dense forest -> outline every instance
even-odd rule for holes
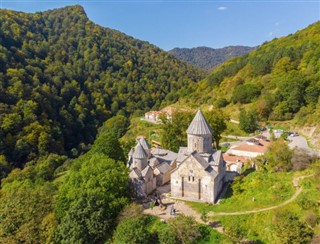
[[[287,119],[317,110],[319,93],[319,47],[320,37],[319,22],[296,34],[267,43],[248,55],[234,59],[220,66],[204,80],[206,72],[177,60],[170,54],[146,42],[140,41],[114,30],[100,27],[89,20],[80,5],[32,14],[0,9],[0,176],[1,180],[0,199],[0,243],[162,243],[230,243],[229,237],[214,231],[210,226],[196,222],[194,218],[182,215],[163,224],[158,218],[142,214],[141,206],[133,203],[123,147],[118,140],[128,131],[130,116],[140,114],[149,109],[157,109],[161,106],[176,102],[181,96],[193,104],[212,103],[221,108],[232,104],[251,104],[259,106],[260,118]],[[182,133],[191,115],[180,116],[177,120],[167,121],[160,128],[173,138],[170,147],[175,148],[185,142],[174,133]],[[215,124],[215,131],[223,131],[226,126],[224,122],[227,117],[222,110],[216,110],[218,114],[208,114],[208,121]],[[275,160],[269,166],[286,171],[299,170],[291,166],[292,162],[286,157],[282,164]],[[291,230],[301,225],[294,216],[285,222],[280,215],[278,223],[290,224],[278,229]],[[318,200],[319,170],[314,173],[315,183],[314,198]],[[229,226],[236,226],[229,233],[244,235],[233,222]],[[276,155],[268,154],[271,159],[283,156],[283,150],[276,150]],[[304,204],[307,210],[316,206],[312,200]],[[287,240],[287,231],[283,235],[276,233],[278,240]],[[307,226],[306,240],[310,240],[313,233]],[[221,139],[219,135],[215,135],[216,144]],[[202,218],[209,220],[205,211]],[[311,200],[308,195],[301,200]],[[174,130],[168,131],[174,123]],[[196,82],[203,79],[199,86]]]
[[[214,48],[205,47],[187,48],[175,48],[169,51],[169,53],[173,54],[176,58],[180,60],[206,70],[211,70],[226,61],[232,58],[240,56],[248,53],[254,50],[256,47],[238,46],[226,46],[228,47],[214,49]]]
[[[233,59],[224,63],[215,70],[203,81],[199,85],[197,91],[189,96],[189,102],[194,104],[205,103],[213,104],[220,108],[225,107],[229,104],[234,110],[234,104],[238,108],[248,106],[257,111],[257,116],[262,120],[289,120],[294,118],[301,124],[318,124],[318,118],[320,114],[319,106],[320,84],[320,22],[316,22],[308,27],[288,36],[275,39],[265,43],[255,50],[248,54]]]
[[[64,154],[70,157],[75,157],[88,149],[88,145],[93,143],[99,126],[107,119],[117,114],[126,115],[137,114],[152,108],[158,108],[162,104],[175,102],[182,93],[188,93],[188,85],[204,77],[204,72],[179,61],[169,54],[150,44],[133,38],[114,30],[100,27],[89,20],[81,6],[71,6],[66,8],[31,14],[6,10],[0,10],[0,165],[5,171],[13,167],[22,167],[26,162],[34,160],[49,153]]]

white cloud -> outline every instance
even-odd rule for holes
[[[222,11],[228,10],[227,9],[227,7],[223,6],[221,6],[217,8],[217,10]]]

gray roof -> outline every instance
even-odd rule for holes
[[[152,169],[149,165],[147,166],[141,171],[142,177],[145,177],[151,169],[151,173],[152,171]]]
[[[195,151],[191,153],[191,157],[192,155],[201,165],[204,169],[206,169],[210,166],[209,165],[205,160],[206,159],[204,159]]]
[[[188,148],[186,147],[180,147],[179,150],[177,160],[177,162],[181,162],[184,161],[185,158],[189,155],[188,152]]]
[[[134,151],[133,158],[138,159],[148,158],[148,155],[147,154],[140,143],[139,141],[137,145],[138,146],[136,146]]]
[[[164,162],[163,163],[159,165],[156,167],[160,172],[162,174],[163,174],[169,171],[170,169],[170,165],[168,163]]]
[[[169,162],[173,161],[177,159],[178,154],[169,150],[166,149],[156,148],[151,151],[151,153],[152,155],[157,158],[160,162],[164,161]]]
[[[129,154],[128,153],[129,158],[131,156],[133,156],[134,152],[134,150],[135,149],[131,148]]]
[[[217,150],[219,151],[215,151],[212,155],[212,160],[209,161],[210,165],[217,166],[219,166],[220,162],[224,160],[222,158],[222,154],[221,150]]]
[[[151,159],[150,157],[149,163],[151,167],[154,167],[160,164],[159,160],[157,158],[153,157]]]
[[[146,139],[143,137],[139,138],[138,140],[142,146],[145,150],[150,149],[150,146]]]
[[[142,176],[141,171],[137,168],[135,167],[134,169],[133,167],[129,175],[131,179],[132,178],[141,178]]]
[[[186,134],[201,135],[207,135],[212,134],[212,130],[205,118],[200,109],[198,111],[188,128],[186,132],[188,133]]]

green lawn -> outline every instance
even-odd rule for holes
[[[227,135],[244,136],[248,136],[248,134],[239,128],[239,124],[233,123],[229,121],[227,121],[227,128],[223,133],[223,135]]]
[[[275,173],[257,172],[253,172],[235,182],[233,187],[229,187],[225,198],[220,201],[220,204],[215,204],[217,205],[194,202],[187,202],[187,204],[197,211],[200,212],[204,211],[223,212],[233,212],[257,209],[272,206],[281,203],[290,198],[294,194],[295,190],[292,184],[293,174],[291,173]]]
[[[292,203],[277,209],[269,211],[253,214],[238,216],[222,216],[213,217],[212,220],[221,222],[222,226],[224,226],[226,230],[231,229],[236,232],[245,239],[254,240],[258,243],[280,243],[276,234],[274,225],[275,217],[278,213],[284,212],[286,213],[290,212],[299,217],[300,221],[307,223],[307,225],[313,228],[316,233],[320,228],[320,210],[319,206],[320,196],[320,179],[315,177],[302,180],[303,192]],[[313,220],[317,219],[318,223]]]
[[[253,214],[237,216],[221,216],[211,217],[211,221],[219,221],[227,232],[231,230],[234,234],[233,239],[245,239],[255,241],[258,243],[282,243],[277,235],[275,231],[275,216],[280,213],[292,213],[298,217],[300,221],[305,223],[317,233],[320,229],[320,179],[319,175],[301,180],[300,184],[303,188],[302,192],[292,203],[277,209],[269,211]],[[261,196],[261,200],[265,199],[265,205],[275,205],[281,202],[280,199],[290,198],[289,191],[294,192],[285,186],[290,183],[293,176],[308,175],[316,173],[316,167],[311,167],[304,171],[287,174],[283,173],[273,173],[273,175],[266,175],[264,179],[260,174],[252,173],[243,181],[243,185],[247,190],[252,189],[253,185],[260,182],[254,191],[256,193]],[[235,211],[248,210],[243,208],[246,206],[248,208],[260,201],[251,202],[249,197],[254,194],[249,194],[244,191],[238,197],[232,196],[221,203],[221,206],[209,206],[197,204],[193,205],[199,211],[205,207],[211,210],[218,211],[224,211],[232,209]],[[274,199],[274,191],[270,189],[270,185],[279,186],[277,182],[284,186],[279,192],[279,196],[273,203],[269,198]],[[260,185],[262,178],[266,184],[266,187]],[[259,190],[266,193],[264,198],[263,194],[258,194]],[[320,162],[314,165],[320,167]],[[246,203],[245,199],[249,200]],[[233,204],[232,199],[235,201]]]
[[[129,130],[126,133],[121,139],[121,141],[128,141],[133,140],[138,136],[142,136],[146,137],[149,141],[151,144],[151,140],[155,140],[159,141],[160,140],[159,135],[159,124],[157,124],[145,121],[142,117],[136,117],[131,119],[130,124]]]

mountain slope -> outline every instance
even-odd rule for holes
[[[78,6],[73,6],[65,8],[31,14],[0,9],[0,156],[3,160],[2,166],[6,164],[20,166],[29,161],[52,152],[60,154],[65,153],[75,156],[93,142],[99,126],[108,118],[118,113],[127,115],[160,106],[164,101],[170,103],[177,100],[179,94],[191,84],[204,77],[204,72],[179,61],[171,55],[148,43],[135,39],[117,31],[101,27],[95,24],[88,19],[82,7]]]
[[[250,52],[255,49],[255,47],[239,46],[230,46],[222,48],[216,49],[207,47],[185,48],[175,48],[169,51],[169,53],[173,54],[176,58],[180,60],[198,67],[203,69],[210,70],[214,68],[220,64],[230,59]]]
[[[273,40],[264,44],[255,50],[248,54],[228,61],[220,66],[209,75],[199,86],[197,91],[189,96],[197,105],[200,102],[212,104],[213,103],[220,107],[224,107],[229,103],[230,111],[235,113],[242,107],[249,107],[257,110],[259,118],[265,120],[289,120],[295,117],[296,121],[300,124],[319,124],[318,119],[320,112],[319,106],[320,84],[320,22],[316,22],[308,27],[288,36]]]

